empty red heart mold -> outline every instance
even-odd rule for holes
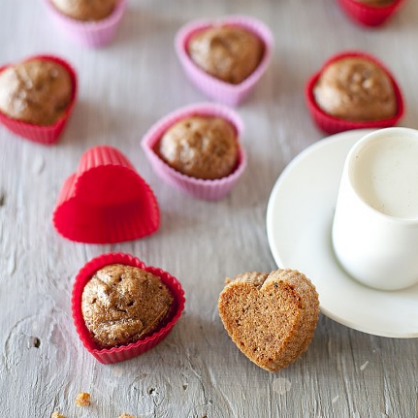
[[[35,59],[52,61],[58,63],[68,71],[72,82],[72,92],[71,101],[62,117],[53,124],[51,125],[38,125],[21,121],[10,117],[0,111],[0,122],[13,133],[28,140],[46,145],[51,145],[57,142],[66,125],[72,111],[77,95],[77,76],[75,70],[64,60],[55,56],[47,55],[37,55],[26,58],[25,62],[35,60]],[[7,65],[0,68],[0,73],[11,66]]]
[[[128,254],[116,253],[111,253],[102,255],[91,260],[80,270],[75,279],[72,295],[72,313],[75,326],[80,339],[87,350],[100,362],[106,364],[114,363],[124,361],[139,355],[149,350],[158,344],[169,334],[180,317],[185,305],[185,301],[184,292],[180,283],[176,278],[159,268],[145,265],[141,260]],[[140,268],[158,276],[169,289],[174,298],[174,306],[171,316],[164,326],[152,334],[145,338],[129,344],[107,349],[101,349],[97,347],[91,338],[84,321],[81,309],[82,294],[84,288],[87,283],[98,270],[110,264],[122,264]]]
[[[56,229],[62,236],[73,241],[88,243],[113,243],[137,239],[153,233],[158,229],[160,219],[158,203],[153,192],[146,182],[140,177],[126,157],[118,150],[109,146],[98,146],[90,149],[82,155],[77,172],[66,179],[58,197],[53,217],[53,222]]]

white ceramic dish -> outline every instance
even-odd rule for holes
[[[418,285],[405,290],[395,291],[382,291],[369,288],[355,281],[342,269],[336,260],[331,244],[331,228],[340,179],[345,158],[352,145],[371,130],[357,130],[342,133],[329,137],[309,147],[296,157],[285,169],[277,181],[270,196],[267,212],[267,230],[270,247],[274,258],[279,267],[296,269],[307,275],[315,285],[319,294],[321,311],[330,318],[348,327],[373,335],[396,338],[418,338]]]

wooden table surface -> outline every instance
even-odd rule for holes
[[[246,271],[270,271],[276,268],[268,245],[265,222],[267,202],[273,185],[285,166],[301,151],[325,136],[312,124],[302,96],[305,81],[331,54],[348,49],[361,49],[382,59],[396,76],[404,92],[407,110],[401,125],[418,129],[418,32],[418,2],[410,0],[387,25],[376,30],[363,29],[350,22],[334,0],[169,0],[131,0],[115,41],[105,49],[91,50],[75,45],[56,32],[39,0],[0,0],[0,65],[35,54],[48,52],[62,56],[73,64],[79,73],[79,97],[65,133],[56,146],[47,147],[24,141],[0,127],[0,417],[48,417],[57,409],[69,418],[84,417],[116,418],[124,412],[139,417],[215,418],[220,417],[300,417],[405,418],[418,417],[418,344],[416,339],[392,339],[373,336],[349,329],[321,315],[313,342],[304,356],[287,368],[273,375],[248,362],[229,339],[218,316],[217,301],[225,278]],[[179,27],[192,19],[240,13],[256,17],[268,24],[274,33],[275,45],[271,65],[252,97],[237,109],[247,125],[243,140],[250,162],[239,184],[228,197],[216,204],[195,200],[163,183],[152,171],[140,146],[141,137],[155,121],[178,107],[207,100],[187,80],[174,53],[173,40]],[[91,258],[110,251],[120,251],[136,255],[148,264],[161,267],[180,279],[188,298],[184,314],[168,338],[152,350],[130,361],[113,365],[100,365],[81,345],[72,322],[70,300],[73,281],[78,270]],[[81,154],[91,146],[108,143],[125,153],[156,193],[162,212],[161,230],[148,238],[115,245],[82,245],[65,240],[56,233],[50,219],[59,190],[65,178],[76,169]],[[92,406],[78,409],[73,402],[80,391],[91,392]]]

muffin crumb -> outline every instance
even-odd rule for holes
[[[120,418],[136,418],[128,414],[123,414],[118,417]]]
[[[82,392],[78,394],[75,401],[76,405],[80,407],[85,407],[90,405],[90,395],[91,394]]]
[[[56,411],[54,411],[51,416],[51,418],[67,418],[64,415]]]

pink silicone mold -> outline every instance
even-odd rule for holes
[[[152,348],[162,341],[171,331],[183,312],[185,304],[184,292],[180,283],[176,278],[159,268],[147,266],[140,260],[132,255],[120,253],[110,253],[102,255],[91,260],[80,270],[75,279],[72,294],[72,314],[75,327],[81,341],[86,349],[101,363],[108,364],[124,361],[132,358],[144,353]],[[89,333],[84,321],[81,309],[82,293],[86,284],[99,269],[112,264],[123,264],[139,268],[158,276],[169,289],[174,298],[174,305],[171,316],[168,321],[164,326],[154,333],[145,338],[133,343],[109,349],[101,349],[96,346]]]
[[[348,51],[337,54],[326,61],[320,71],[314,74],[308,81],[305,88],[305,98],[307,106],[316,125],[323,131],[329,134],[333,134],[354,129],[368,129],[372,128],[379,129],[394,126],[402,117],[404,113],[404,103],[401,91],[396,81],[392,75],[382,63],[373,56],[357,51]],[[338,118],[325,113],[316,103],[314,95],[314,88],[322,72],[328,66],[334,62],[347,57],[359,57],[367,59],[380,66],[387,74],[393,85],[396,97],[397,105],[397,112],[393,117],[375,121],[351,121]]]
[[[53,217],[53,222],[56,229],[63,237],[73,241],[87,243],[113,243],[137,239],[153,233],[159,228],[160,216],[158,204],[154,194],[149,186],[139,175],[125,156],[117,149],[107,146],[98,146],[88,150],[81,158],[77,172],[66,179],[58,197]]]
[[[180,61],[187,75],[193,84],[204,93],[208,97],[232,106],[238,105],[241,102],[249,95],[266,70],[270,61],[272,53],[273,38],[270,30],[265,24],[256,19],[244,16],[228,16],[214,22],[203,20],[194,21],[182,27],[177,34],[175,41],[175,48]],[[188,53],[188,42],[193,35],[198,32],[214,26],[222,26],[220,25],[238,26],[248,30],[257,35],[264,42],[264,55],[258,67],[249,77],[239,84],[233,85],[218,79],[208,74],[198,67],[191,59]]]
[[[244,127],[242,120],[236,112],[231,109],[221,105],[209,103],[203,103],[185,107],[171,113],[158,122],[147,132],[142,141],[142,147],[156,174],[165,181],[182,191],[187,193],[196,198],[206,200],[218,200],[226,196],[233,188],[245,170],[247,162],[246,154],[241,144],[240,140]],[[165,163],[155,152],[154,148],[165,132],[173,125],[177,122],[185,118],[196,115],[203,116],[216,116],[224,118],[228,121],[235,127],[239,149],[239,157],[237,167],[229,176],[215,180],[206,180],[194,178],[183,174],[175,170]]]
[[[396,0],[392,3],[386,6],[381,6],[377,7],[368,5],[355,0],[338,0],[341,7],[348,16],[355,22],[364,26],[375,27],[383,24],[401,7],[405,0]]]
[[[46,7],[56,27],[65,35],[69,38],[87,47],[100,47],[109,43],[114,37],[126,9],[127,0],[119,0],[114,10],[110,16],[99,21],[85,22],[76,20],[66,16],[58,10],[56,8],[51,2],[51,0],[43,0]]]
[[[10,117],[0,111],[0,122],[13,133],[25,139],[45,145],[51,145],[57,142],[67,123],[69,117],[70,117],[77,95],[77,76],[75,70],[65,61],[59,57],[48,55],[36,55],[28,58],[24,61],[31,61],[36,59],[47,60],[58,63],[68,71],[72,82],[72,92],[71,101],[62,117],[52,125],[37,125],[17,120]],[[0,73],[8,68],[10,65],[0,67]]]

